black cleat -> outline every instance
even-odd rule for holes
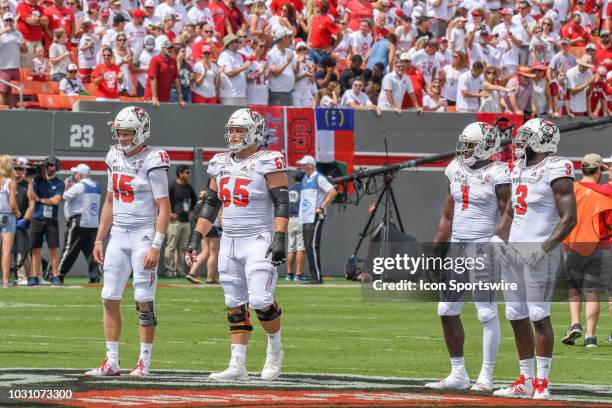
[[[562,339],[562,343],[566,344],[567,345],[574,345],[577,338],[580,338],[582,335],[582,327],[580,323],[576,323],[571,325],[566,333]]]

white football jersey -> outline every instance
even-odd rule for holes
[[[507,163],[499,161],[492,162],[486,166],[475,170],[468,167],[463,168],[455,158],[446,168],[445,174],[450,183],[450,192],[454,201],[454,214],[452,224],[452,238],[473,240],[490,238],[493,234],[500,215],[496,190],[496,186],[504,184],[510,184],[510,173]]]
[[[135,229],[147,227],[155,224],[158,211],[155,201],[156,197],[153,191],[164,191],[164,186],[153,186],[149,176],[151,171],[158,169],[169,170],[170,159],[166,151],[157,147],[147,146],[139,153],[132,157],[126,157],[122,151],[112,146],[105,159],[108,170],[108,192],[113,191],[113,225],[128,229]],[[167,176],[161,180],[166,182],[165,190],[167,196]]]
[[[237,159],[229,152],[216,154],[210,161],[207,171],[210,176],[214,177],[218,188],[218,195],[223,204],[223,217],[222,222],[223,234],[232,237],[248,236],[273,231],[274,215],[274,207],[267,186],[265,175],[272,172],[287,171],[285,160],[281,152],[261,150],[242,160]]]
[[[570,160],[556,156],[548,156],[538,164],[527,167],[517,165],[511,173],[512,191],[512,204],[514,211],[514,216],[509,238],[509,242],[543,242],[548,238],[560,220],[556,207],[554,193],[551,187],[551,182],[559,178],[568,177],[574,179],[574,167]]]

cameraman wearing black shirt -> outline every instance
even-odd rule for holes
[[[197,197],[193,188],[189,183],[191,174],[190,167],[186,165],[178,165],[176,171],[176,179],[169,188],[169,195],[171,207],[171,219],[167,234],[167,238],[164,256],[164,264],[167,277],[184,277],[185,264],[184,266],[183,250],[188,244],[190,236],[190,223],[191,213],[197,201]]]

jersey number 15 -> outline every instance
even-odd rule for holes
[[[126,203],[130,203],[134,201],[134,192],[131,183],[134,178],[133,176],[126,175],[122,175],[115,173],[112,176],[112,184],[114,196],[115,199]]]
[[[220,179],[219,188],[219,196],[225,208],[227,207],[233,202],[236,207],[246,207],[249,202],[249,193],[246,187],[252,180],[241,178],[236,178],[234,182],[233,190],[228,189],[228,185],[231,177],[224,177]]]

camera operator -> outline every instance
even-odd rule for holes
[[[82,252],[88,263],[89,283],[100,283],[100,270],[92,255],[99,222],[99,208],[101,196],[101,189],[99,183],[90,178],[91,170],[86,164],[80,164],[71,170],[75,175],[65,180],[65,191],[62,198],[65,202],[64,213],[67,223],[64,239],[64,244],[59,265],[59,278],[63,284],[64,279],[72,267],[79,253]]]
[[[300,192],[300,200],[299,215],[303,228],[303,237],[306,249],[306,253],[309,263],[311,279],[308,283],[315,284],[319,284],[323,283],[321,270],[320,249],[320,245],[322,229],[325,216],[325,210],[332,202],[337,195],[337,191],[329,182],[324,175],[319,174],[316,170],[316,160],[311,156],[307,155],[297,162],[297,163],[305,174],[301,181]]]
[[[36,173],[33,180],[28,189],[28,198],[34,207],[31,224],[30,238],[32,250],[32,272],[28,280],[28,286],[35,286],[40,284],[39,276],[41,271],[41,259],[43,238],[45,238],[50,252],[52,272],[53,277],[51,283],[55,286],[62,284],[59,275],[59,260],[57,248],[59,247],[58,211],[64,190],[64,183],[56,176],[60,166],[60,161],[55,157],[51,156],[46,158],[44,162],[36,165]]]
[[[16,184],[16,201],[21,217],[16,220],[16,230],[13,248],[14,268],[18,285],[27,285],[27,278],[30,274],[30,251],[29,226],[33,209],[33,205],[30,209],[27,193],[32,177],[26,173],[29,163],[27,159],[20,157],[14,161],[14,177]]]

